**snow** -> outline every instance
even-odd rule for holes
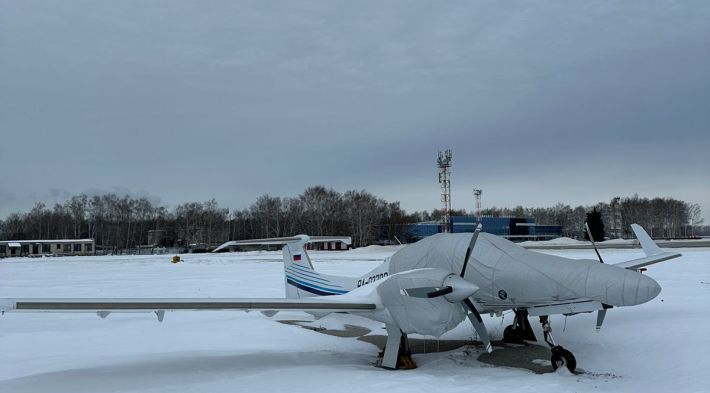
[[[567,237],[561,237],[543,241],[527,241],[519,243],[522,246],[543,246],[547,245],[554,246],[562,246],[591,245],[590,241],[582,240],[578,240]],[[602,245],[629,245],[638,244],[638,241],[634,239],[611,239],[603,241],[598,241],[597,244]]]
[[[638,244],[638,240],[634,239],[610,239],[599,243],[602,244],[606,244],[604,245],[615,244],[621,245],[630,244]]]
[[[544,241],[527,241],[519,243],[521,246],[538,245],[542,244],[542,245],[546,244],[551,245],[576,245],[581,244],[584,242],[567,237],[561,237],[553,239]]]
[[[347,255],[370,254],[374,253],[375,254],[392,254],[404,246],[398,245],[383,246],[377,245],[368,246],[352,249],[344,252]]]
[[[353,315],[333,315],[317,321],[305,313],[280,313],[271,319],[257,312],[168,312],[163,323],[158,323],[154,314],[112,314],[103,320],[92,314],[6,313],[0,320],[0,392],[138,392],[325,391],[452,392],[481,390],[493,392],[590,391],[653,391],[696,392],[709,391],[710,337],[705,326],[710,325],[707,304],[710,299],[710,249],[704,248],[678,249],[684,257],[652,266],[647,273],[664,287],[660,297],[638,307],[610,309],[600,334],[594,331],[595,314],[551,317],[556,340],[574,353],[583,374],[572,375],[565,370],[539,375],[523,369],[492,366],[475,360],[480,353],[471,348],[413,356],[420,368],[407,371],[389,371],[371,366],[378,348],[354,338],[334,337],[275,320],[305,320],[309,326],[339,329],[346,324],[365,326],[374,334],[382,334],[379,324]],[[0,261],[0,297],[283,297],[283,269],[280,252],[248,252],[233,254],[183,254],[184,263],[172,264],[169,256],[105,256],[101,257],[13,258]],[[359,275],[375,267],[393,251],[374,248],[357,252],[311,252],[315,268],[329,274]],[[512,321],[511,313],[501,317],[483,317],[494,340],[500,338],[504,327]],[[601,250],[605,261],[612,263],[643,256],[641,250]],[[557,250],[544,252],[574,258],[594,258],[594,250]],[[472,327],[464,323],[442,338],[471,339]],[[531,320],[539,338],[539,325]]]

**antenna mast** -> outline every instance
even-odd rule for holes
[[[481,203],[482,189],[475,189],[474,187],[473,191],[475,202],[475,210],[476,220],[477,224],[481,224]]]
[[[450,173],[452,154],[451,148],[446,150],[438,152],[437,164],[439,171],[439,182],[441,189],[441,201],[443,205],[443,210],[441,220],[441,232],[449,232],[451,203]]]

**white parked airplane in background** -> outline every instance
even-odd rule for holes
[[[564,365],[571,371],[575,371],[576,361],[571,353],[553,341],[548,316],[554,314],[573,314],[598,311],[597,328],[601,327],[607,308],[631,306],[648,302],[659,294],[661,289],[657,282],[637,271],[642,267],[681,256],[677,253],[662,251],[639,225],[633,224],[632,228],[641,245],[646,257],[611,265],[592,260],[576,260],[529,251],[503,238],[477,230],[473,233],[437,234],[402,248],[375,269],[360,277],[345,277],[322,274],[315,271],[305,248],[307,243],[344,240],[339,237],[312,237],[301,235],[293,237],[227,242],[214,251],[218,251],[234,246],[262,244],[283,245],[286,297],[269,299],[223,298],[117,299],[113,298],[57,299],[0,299],[0,311],[96,312],[102,318],[113,312],[155,312],[161,321],[166,311],[243,310],[258,310],[270,313],[285,310],[300,310],[319,316],[337,312],[355,314],[384,323],[388,334],[381,365],[386,368],[394,369],[408,358],[407,334],[413,333],[438,336],[452,329],[468,318],[488,352],[492,350],[488,333],[481,317],[482,313],[499,313],[508,309],[515,312],[514,322],[504,330],[504,342],[535,341],[527,316],[539,316],[546,341],[551,348],[553,369]]]

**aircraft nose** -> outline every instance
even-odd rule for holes
[[[625,275],[623,297],[622,303],[627,306],[636,305],[648,302],[657,296],[661,291],[660,285],[653,279],[640,273],[634,271],[630,271]]]
[[[596,263],[589,265],[590,269],[586,279],[587,283],[585,297],[597,300],[603,303],[615,306],[632,306],[648,302],[657,296],[661,291],[660,285],[653,279],[636,271],[621,268],[610,265]]]
[[[653,299],[660,294],[661,290],[661,286],[653,279],[645,275],[641,275],[639,282],[638,296],[640,301],[639,304],[647,302]]]

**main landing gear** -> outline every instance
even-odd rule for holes
[[[389,369],[412,369],[417,368],[416,364],[412,358],[407,335],[400,330],[399,327],[392,325],[386,325],[386,329],[388,334],[385,347],[378,357],[378,366]]]
[[[515,317],[513,323],[504,329],[503,341],[507,343],[523,344],[527,341],[537,341],[534,333],[528,320],[528,312],[524,309],[514,309]],[[551,327],[548,316],[540,316],[539,318],[542,325],[545,342],[551,347],[551,362],[554,370],[565,365],[570,372],[574,372],[576,368],[576,360],[572,353],[561,346],[555,344],[554,340],[551,334]]]
[[[576,359],[572,353],[561,346],[555,344],[554,340],[551,334],[551,327],[548,316],[539,316],[543,329],[545,342],[550,346],[552,355],[551,356],[551,361],[554,371],[560,367],[565,366],[570,372],[574,373],[576,366]]]
[[[507,326],[504,331],[503,341],[507,343],[522,344],[526,341],[537,341],[536,337],[528,320],[528,312],[524,309],[514,309],[515,316],[513,324]]]

